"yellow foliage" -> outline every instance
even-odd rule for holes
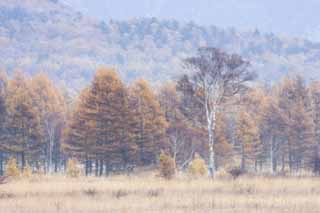
[[[170,156],[164,153],[161,153],[160,156],[160,164],[159,168],[160,172],[160,176],[165,178],[166,179],[172,179],[174,177],[175,173],[175,164],[174,159]]]
[[[68,177],[76,178],[79,177],[81,172],[79,166],[78,168],[79,163],[76,158],[72,158],[67,161],[67,169],[66,173]]]
[[[5,172],[7,176],[12,177],[18,177],[20,176],[20,172],[18,166],[17,167],[17,162],[15,158],[11,157],[8,161],[6,167],[6,172]]]
[[[26,165],[22,173],[22,177],[26,178],[30,178],[32,175],[32,168],[28,165],[30,164],[26,164]]]
[[[196,153],[194,159],[190,164],[188,170],[189,174],[193,176],[194,177],[202,177],[206,175],[208,170],[205,162],[201,157],[200,155]]]

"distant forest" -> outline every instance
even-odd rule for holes
[[[320,78],[319,69],[320,44],[305,39],[285,37],[269,33],[264,34],[256,30],[242,32],[234,28],[225,29],[214,26],[202,26],[192,22],[186,23],[181,23],[173,19],[164,20],[155,18],[142,18],[123,21],[111,20],[107,22],[96,20],[75,11],[61,2],[45,0],[29,0],[25,1],[3,0],[0,4],[0,70],[5,70],[11,73],[17,68],[31,75],[40,72],[45,72],[56,85],[62,85],[75,94],[79,91],[93,79],[95,70],[102,65],[109,66],[117,65],[117,71],[122,80],[127,84],[143,77],[154,85],[163,83],[179,76],[183,71],[181,67],[181,60],[196,54],[198,48],[207,46],[220,48],[230,53],[236,53],[249,60],[258,73],[260,81],[275,82],[287,75],[303,74],[307,81]]]
[[[48,173],[64,171],[67,159],[76,157],[84,167],[86,174],[107,175],[113,172],[130,171],[137,167],[154,167],[158,164],[160,152],[165,152],[173,158],[178,170],[184,170],[196,154],[205,159],[212,174],[219,169],[236,168],[249,172],[287,173],[297,173],[303,171],[320,172],[320,81],[307,82],[300,76],[287,76],[272,86],[261,85],[254,80],[256,76],[249,62],[235,54],[229,54],[214,48],[201,48],[196,56],[186,58],[181,62],[185,71],[179,77],[157,86],[152,86],[146,79],[139,79],[130,84],[125,84],[115,69],[107,68],[98,69],[90,85],[82,90],[77,98],[71,98],[65,91],[58,89],[44,72],[30,77],[22,72],[16,72],[10,77],[2,72],[0,80],[0,171],[3,175],[8,157],[15,157],[22,171],[28,164],[35,171],[43,170]]]

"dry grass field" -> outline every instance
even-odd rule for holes
[[[58,176],[52,177],[32,178],[28,180],[11,181],[6,184],[0,185],[0,213],[74,213],[139,212],[186,212],[249,213],[254,212],[265,213],[278,213],[282,212],[295,213],[313,213],[320,212],[320,180],[316,178],[281,178],[243,177],[235,180],[227,179],[217,179],[213,181],[208,179],[193,180],[185,178],[178,178],[169,182],[152,175],[130,176],[116,176],[108,178],[81,178],[75,179]]]

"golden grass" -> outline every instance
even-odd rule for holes
[[[196,212],[249,213],[253,212],[266,213],[286,212],[291,213],[313,213],[320,212],[320,180],[316,178],[280,178],[244,177],[236,180],[224,179],[217,179],[213,181],[208,179],[189,180],[185,178],[181,178],[169,181],[163,180],[152,175],[140,175],[140,177],[117,176],[109,178],[97,178],[91,177],[87,178],[71,179],[60,176],[52,177],[34,178],[27,180],[14,181],[4,185],[0,185],[0,213],[74,213],[137,212]]]

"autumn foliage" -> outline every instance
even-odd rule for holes
[[[127,84],[120,78],[116,69],[100,68],[89,85],[73,97],[64,89],[56,86],[44,73],[29,77],[19,70],[9,77],[3,72],[0,77],[0,173],[15,177],[21,175],[30,177],[32,173],[42,171],[49,173],[66,171],[68,176],[78,176],[82,173],[86,175],[107,176],[113,173],[130,173],[139,167],[155,169],[158,165],[161,176],[171,179],[176,171],[186,171],[193,176],[206,176],[210,162],[215,167],[210,169],[210,176],[215,170],[220,171],[236,168],[241,172],[283,174],[307,171],[319,174],[320,144],[320,83],[315,81],[308,84],[300,77],[287,77],[273,86],[258,85],[242,88],[240,93],[233,86],[229,92],[235,92],[226,100],[221,92],[219,100],[213,96],[206,101],[212,109],[206,112],[204,103],[205,95],[202,87],[197,84],[198,74],[192,77],[182,76],[180,80],[156,86],[143,79]],[[248,65],[238,56],[229,56],[222,53],[221,63],[233,62]],[[208,69],[204,76],[214,81],[213,70]],[[206,63],[210,66],[210,57],[206,54]],[[202,60],[200,56],[192,60]],[[211,101],[217,101],[218,107]],[[233,66],[228,64],[233,73]]]
[[[172,157],[171,156],[164,153],[161,153],[159,159],[159,168],[160,176],[166,179],[172,179],[174,177],[175,173],[175,163]]]

